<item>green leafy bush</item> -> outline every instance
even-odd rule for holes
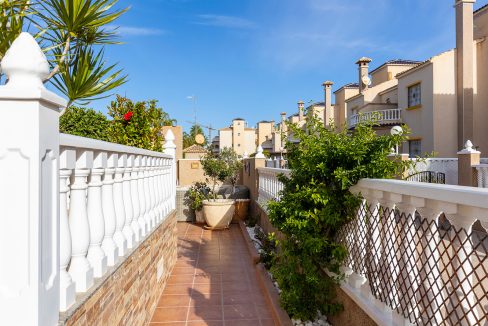
[[[203,207],[203,201],[209,198],[210,193],[211,189],[207,185],[206,183],[202,182],[197,182],[193,184],[185,194],[185,204],[195,211],[200,211]]]
[[[310,118],[304,130],[290,123],[289,127],[300,143],[287,143],[288,162],[291,172],[289,179],[282,175],[278,178],[285,184],[280,201],[271,201],[268,206],[271,223],[285,236],[280,242],[279,253],[271,270],[282,291],[280,295],[283,307],[294,317],[307,320],[315,317],[318,310],[326,314],[333,314],[342,309],[341,304],[337,302],[333,291],[336,280],[326,276],[325,269],[340,275],[339,268],[347,255],[346,247],[335,241],[336,233],[344,224],[353,219],[361,200],[347,190],[363,178],[392,178],[412,163],[388,159],[392,148],[406,140],[406,134],[377,136],[373,128],[373,123],[360,123],[354,132],[344,131],[336,133],[333,128],[325,128],[321,122]]]
[[[91,109],[72,106],[67,108],[64,114],[60,118],[60,132],[85,137],[107,141],[108,139],[108,128],[110,123],[105,115],[92,109]]]
[[[135,103],[126,97],[117,96],[115,101],[112,101],[108,112],[109,116],[113,119],[110,124],[108,133],[110,142],[157,151],[162,151],[164,142],[164,138],[162,132],[162,127],[172,125],[174,121],[170,119],[169,115],[160,108],[156,106],[157,102],[154,100]]]

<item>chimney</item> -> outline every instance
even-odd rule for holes
[[[286,120],[286,112],[281,112],[280,116],[281,114],[281,122],[285,122]]]
[[[458,134],[458,148],[462,148],[465,141],[473,138],[473,93],[474,77],[473,58],[474,54],[473,37],[473,31],[474,27],[473,20],[473,5],[476,0],[455,0],[456,22],[456,56],[457,90]]]
[[[324,123],[327,127],[330,123],[330,119],[333,118],[332,105],[332,100],[331,102],[332,96],[332,88],[333,82],[329,81],[325,81],[322,85],[324,88],[324,101],[325,105],[324,114]]]
[[[303,101],[299,101],[298,104],[299,117],[299,121],[302,121],[304,118],[304,103]]]
[[[359,92],[362,93],[369,88],[369,83],[365,83],[366,79],[365,78],[369,79],[369,64],[372,60],[372,59],[365,57],[361,57],[356,63],[358,65],[359,77],[359,82],[358,80],[359,87]]]

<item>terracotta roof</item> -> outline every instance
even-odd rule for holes
[[[386,62],[371,71],[370,74],[372,74],[381,68],[387,65],[416,65],[420,63],[420,61],[410,60],[398,59],[394,59]]]
[[[206,150],[202,146],[195,144],[183,150],[184,153],[205,153],[208,151]]]
[[[234,118],[233,121],[239,120],[244,121],[246,120],[242,118]]]
[[[359,84],[357,83],[350,83],[346,84],[341,87],[335,91],[333,92],[335,93],[339,92],[341,89],[348,88],[359,88]]]

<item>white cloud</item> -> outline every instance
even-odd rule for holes
[[[257,27],[256,23],[250,20],[234,16],[218,15],[206,14],[204,15],[198,15],[199,21],[195,22],[196,24],[203,25],[236,29],[252,29]]]
[[[113,26],[111,25],[107,28],[114,30],[118,34],[124,36],[144,36],[159,35],[167,33],[165,30],[154,28],[139,27],[131,26]]]

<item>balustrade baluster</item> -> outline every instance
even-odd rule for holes
[[[71,256],[71,252],[72,248],[71,243],[71,236],[69,228],[67,200],[67,194],[69,190],[68,184],[71,173],[71,170],[61,169],[60,172],[60,190],[59,188],[60,196],[59,195],[60,203],[60,311],[63,312],[67,310],[75,301],[75,286],[70,275],[67,271]]]
[[[138,221],[141,231],[142,236],[144,237],[148,234],[148,230],[145,217],[147,213],[146,212],[146,200],[145,198],[146,194],[144,188],[144,171],[146,163],[146,158],[138,155],[138,183],[139,201],[140,213]]]
[[[86,204],[87,178],[90,171],[87,169],[76,168],[74,172],[73,181],[71,187],[69,217],[69,223],[72,241],[72,256],[68,272],[69,272],[76,285],[76,292],[86,292],[93,284],[93,270],[86,256],[88,251],[90,236]]]
[[[147,232],[149,233],[152,229],[152,222],[151,224],[152,217],[150,193],[149,182],[150,157],[146,157],[145,160],[146,164],[143,173],[143,187],[144,191],[145,207],[145,213],[144,217],[146,225]]]
[[[94,273],[94,277],[100,278],[107,271],[107,258],[101,246],[105,233],[105,225],[102,206],[101,197],[102,196],[101,191],[102,184],[101,179],[104,172],[104,168],[93,168],[91,172],[89,179],[87,201],[88,218],[90,229],[90,245],[88,251],[87,258],[92,266]]]
[[[118,157],[118,167],[115,168],[115,176],[113,188],[114,205],[115,211],[116,223],[116,227],[114,235],[114,241],[116,242],[118,249],[118,256],[124,256],[127,250],[127,241],[122,231],[124,227],[125,223],[125,209],[123,195],[123,173],[125,172],[126,158],[125,154]]]
[[[155,183],[157,191],[157,199],[156,203],[158,220],[158,225],[163,219],[163,212],[162,203],[163,193],[161,175],[162,177],[162,158],[158,158],[157,160],[156,158],[156,181]]]
[[[133,219],[131,223],[131,227],[134,233],[135,237],[135,241],[137,242],[141,241],[142,233],[138,220],[141,213],[139,197],[138,184],[138,177],[139,167],[136,166],[136,160],[133,155],[131,158],[132,165],[131,180],[130,179],[131,187],[131,192],[133,212]]]
[[[114,240],[114,235],[116,227],[116,220],[114,203],[113,192],[113,187],[114,183],[113,176],[115,172],[114,168],[110,167],[105,169],[103,178],[102,191],[102,208],[105,224],[105,235],[102,243],[102,247],[107,257],[107,266],[113,266],[117,263],[119,250],[115,241]],[[113,161],[112,157],[111,161]]]
[[[135,235],[131,226],[134,214],[133,213],[132,197],[131,182],[132,163],[129,157],[124,173],[123,180],[123,198],[125,210],[125,223],[123,229],[123,234],[127,241],[127,248],[131,249],[135,247]],[[132,157],[134,155],[129,155]]]
[[[150,159],[150,164],[148,173],[149,177],[149,181],[150,205],[151,209],[150,214],[151,222],[151,226],[153,229],[156,227],[157,221],[156,200],[155,178],[155,158],[153,157],[151,158]]]

